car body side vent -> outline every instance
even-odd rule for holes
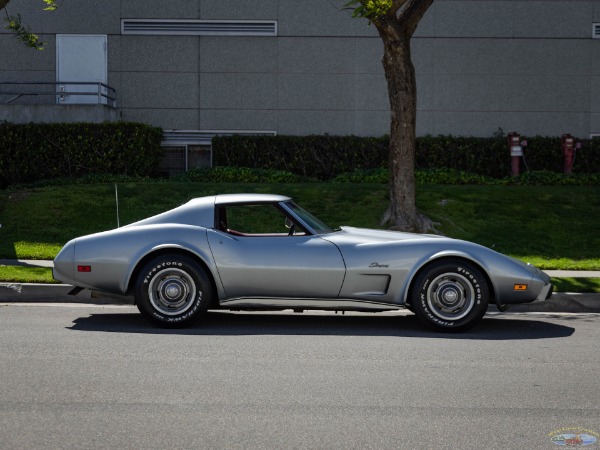
[[[170,35],[223,36],[277,36],[277,21],[261,21],[257,20],[249,21],[221,20],[168,19],[121,19],[121,33],[125,35]]]
[[[600,39],[600,23],[593,23],[592,34],[592,38],[595,39]]]

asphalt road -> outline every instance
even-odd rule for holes
[[[0,449],[127,448],[251,449],[255,448],[342,449],[546,449],[559,448],[550,438],[574,430],[598,440],[587,448],[600,448],[600,405],[599,372],[600,314],[490,314],[472,331],[458,335],[437,334],[424,330],[410,313],[374,314],[214,313],[193,329],[171,331],[149,327],[133,307],[7,304],[0,306]]]

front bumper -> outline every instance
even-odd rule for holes
[[[553,286],[551,283],[547,283],[542,289],[538,295],[538,297],[531,303],[536,303],[548,300],[552,295],[553,291]]]

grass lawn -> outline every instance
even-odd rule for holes
[[[52,278],[52,269],[43,267],[30,267],[8,266],[0,266],[0,280],[3,282],[32,283],[60,283]]]
[[[440,224],[438,230],[448,236],[473,241],[546,269],[600,270],[600,234],[597,227],[600,222],[600,187],[461,186],[417,185],[417,204],[421,211]],[[114,184],[93,184],[0,191],[0,258],[52,259],[66,241],[77,236],[113,228],[117,226]],[[387,205],[387,186],[379,184],[345,184],[323,183],[295,184],[262,184],[148,182],[119,184],[120,224],[124,225],[182,204],[191,198],[219,193],[246,192],[277,193],[292,196],[299,203],[331,226],[348,225],[361,227],[378,228],[380,219]]]
[[[553,278],[552,282],[554,286],[554,291],[559,292],[591,293],[600,293],[600,278]]]

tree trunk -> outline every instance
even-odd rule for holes
[[[379,30],[384,42],[384,55],[382,61],[387,82],[391,114],[390,142],[389,155],[390,185],[390,205],[382,220],[382,225],[386,224],[392,229],[417,232],[428,232],[433,226],[431,221],[417,212],[416,205],[415,172],[416,131],[416,100],[417,96],[415,72],[411,57],[410,44],[410,37],[391,26],[391,30]]]
[[[382,60],[387,82],[391,113],[390,143],[389,156],[390,184],[390,203],[387,217],[389,224],[396,228],[404,230],[414,230],[417,213],[415,204],[414,169],[414,147],[416,120],[416,109],[414,103],[414,98],[416,94],[414,70],[410,57],[409,42],[405,43],[394,40],[386,40],[384,44],[384,55]]]

